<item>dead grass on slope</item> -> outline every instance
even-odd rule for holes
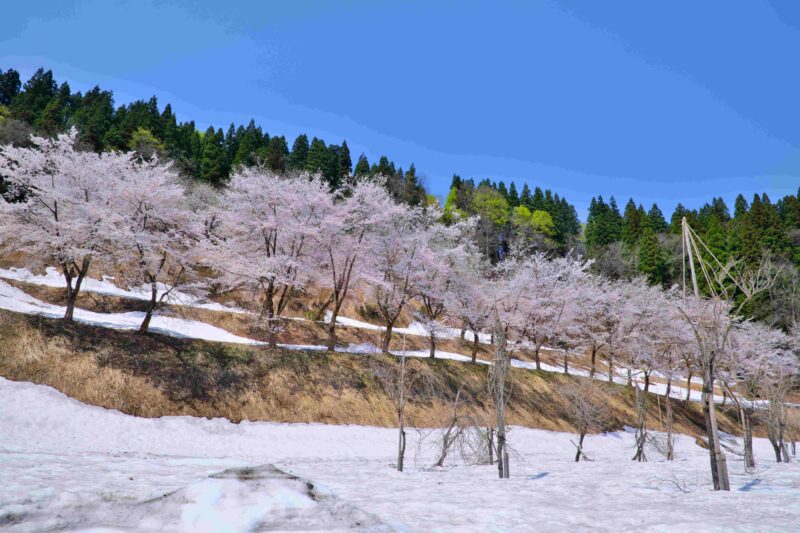
[[[310,422],[394,426],[395,413],[380,375],[398,365],[396,358],[379,355],[370,356],[282,350],[197,341],[119,331],[0,311],[0,374],[10,379],[49,385],[80,401],[145,417],[179,415],[287,422]],[[493,408],[486,389],[487,365],[415,358],[408,360],[408,372],[421,378],[407,408],[407,424],[430,428],[442,425],[450,415],[454,396],[463,386],[459,411],[470,415],[482,425],[493,425]],[[561,431],[572,431],[565,397],[559,390],[577,378],[554,373],[514,370],[512,378],[508,420],[510,424]],[[603,399],[612,414],[607,429],[618,429],[635,421],[633,390],[629,387],[602,383]],[[700,436],[703,420],[698,403],[673,401],[677,431]],[[647,394],[648,428],[658,429],[664,411],[663,398]],[[721,429],[737,434],[733,413],[720,413]]]

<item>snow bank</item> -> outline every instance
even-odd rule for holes
[[[215,531],[388,529],[403,531],[530,531],[795,531],[800,519],[800,463],[774,465],[768,441],[754,439],[758,470],[746,475],[739,457],[728,452],[732,492],[723,494],[711,492],[707,452],[688,437],[677,436],[675,461],[667,462],[653,449],[648,450],[649,463],[632,462],[634,439],[629,431],[587,436],[584,451],[594,462],[574,463],[573,434],[511,427],[509,442],[512,449],[511,480],[496,480],[496,466],[466,466],[453,456],[443,468],[432,468],[436,433],[408,428],[407,472],[399,473],[392,468],[397,436],[396,429],[314,424],[241,423],[185,417],[143,419],[79,403],[48,387],[0,379],[0,525],[8,531]],[[735,438],[725,444],[739,446]]]

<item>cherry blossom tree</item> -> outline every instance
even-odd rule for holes
[[[457,263],[453,266],[453,273],[451,289],[447,292],[445,306],[452,317],[458,320],[470,330],[472,337],[471,361],[475,364],[480,341],[480,333],[487,326],[490,315],[490,303],[486,294],[485,280],[490,268],[488,262],[482,254],[475,250],[468,247],[465,251],[464,260]]]
[[[120,220],[110,196],[114,184],[132,170],[132,154],[82,152],[75,149],[77,131],[73,128],[69,133],[50,139],[32,136],[32,148],[8,146],[0,147],[0,171],[13,189],[25,199],[17,203],[9,203],[0,197],[0,239],[8,246],[25,251],[30,267],[41,268],[55,263],[64,277],[67,290],[65,320],[73,320],[75,303],[83,282],[94,260],[116,246],[113,240],[120,235],[114,230]]]
[[[381,180],[361,180],[351,188],[343,190],[322,219],[319,233],[315,240],[314,259],[319,266],[318,283],[331,291],[331,315],[328,327],[327,349],[333,352],[336,342],[336,323],[339,312],[352,287],[365,277],[376,278],[372,254],[375,248],[375,236],[381,234],[381,228],[394,218],[404,215],[406,208],[395,203],[387,192]]]
[[[445,315],[447,301],[453,299],[449,296],[456,289],[457,271],[456,266],[467,260],[467,253],[462,243],[466,232],[472,226],[467,220],[448,226],[437,224],[431,227],[427,239],[428,244],[419,256],[418,269],[416,277],[416,293],[420,306],[417,316],[423,327],[427,331],[429,340],[429,358],[435,358],[436,340],[437,334],[448,328],[443,322]]]
[[[590,278],[587,270],[591,263],[577,260],[569,256],[565,257],[549,258],[543,253],[534,253],[527,259],[525,270],[527,277],[524,297],[520,310],[523,315],[524,325],[519,336],[528,342],[533,349],[536,368],[541,370],[540,351],[545,343],[560,340],[561,344],[570,345],[575,338],[573,326],[568,323],[576,316],[582,297],[576,297],[574,288],[587,286],[584,282]]]
[[[720,369],[720,379],[740,412],[745,448],[746,467],[751,468],[755,467],[752,442],[751,418],[754,412],[748,401],[739,395],[729,383],[735,380],[742,393],[747,393],[753,397],[762,397],[767,399],[766,417],[768,438],[773,447],[777,462],[789,462],[789,455],[785,445],[786,411],[785,407],[786,395],[797,382],[800,362],[793,350],[793,339],[781,331],[760,323],[748,321],[737,325],[730,337],[731,345],[728,355],[727,365]]]
[[[118,216],[115,240],[116,245],[101,260],[108,271],[116,271],[115,281],[124,288],[136,288],[144,284],[150,287],[150,296],[139,332],[146,333],[155,310],[166,302],[171,300],[175,290],[191,279],[194,258],[192,254],[196,240],[192,233],[194,225],[192,212],[189,208],[184,189],[170,165],[161,164],[154,159],[133,161],[126,173],[121,173],[107,183],[109,198]]]
[[[373,277],[365,279],[372,287],[373,297],[385,327],[381,347],[384,354],[389,352],[393,329],[400,315],[415,294],[415,283],[419,268],[419,256],[424,253],[430,228],[435,222],[424,212],[417,209],[407,209],[396,216],[375,228],[371,258]]]
[[[208,257],[206,261],[219,275],[218,281],[230,289],[243,289],[259,295],[253,301],[260,319],[265,321],[270,346],[275,347],[285,310],[294,297],[316,279],[316,258],[313,253],[322,234],[322,225],[337,211],[323,181],[317,176],[304,175],[294,178],[281,177],[269,171],[255,168],[240,168],[232,177],[206,229]]]
[[[620,304],[622,296],[619,290],[619,284],[605,280],[596,276],[592,276],[577,282],[574,288],[574,304],[570,306],[567,321],[569,328],[569,337],[575,340],[577,345],[590,351],[591,357],[590,376],[594,376],[596,369],[596,357],[601,350],[605,350],[608,363],[608,381],[613,382],[614,348],[614,343],[624,312]]]

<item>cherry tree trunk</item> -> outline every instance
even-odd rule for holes
[[[686,401],[690,401],[691,397],[691,386],[692,374],[691,371],[688,375],[687,380],[687,387]]]
[[[143,335],[147,333],[154,312],[157,304],[157,282],[151,282],[151,293],[149,301],[148,299],[147,307],[145,313],[145,318],[141,324],[138,332]]]
[[[650,376],[649,372],[645,372],[644,375],[644,392],[648,392],[649,391],[650,381]]]
[[[389,353],[391,339],[392,337],[393,326],[393,322],[386,324],[384,333],[382,339],[382,344],[381,349],[384,354]]]
[[[590,376],[588,377],[594,377],[594,375],[596,371],[596,353],[597,351],[595,346],[592,346],[591,357],[591,361]]]
[[[471,355],[471,359],[472,363],[476,363],[477,358],[477,354],[479,346],[479,340],[477,331],[473,331],[473,342]]]
[[[432,331],[429,336],[429,341],[430,347],[429,356],[432,360],[435,356],[436,342],[435,335]]]
[[[64,317],[65,321],[72,321],[74,316],[74,310],[77,298],[84,278],[88,272],[91,261],[89,258],[84,258],[78,270],[76,275],[72,272],[66,264],[62,264],[62,269],[66,282],[67,287],[66,304],[66,309]]]
[[[613,354],[609,353],[608,360],[608,382],[611,383],[613,382]]]
[[[534,354],[534,358],[536,366],[536,370],[541,370],[540,351],[540,346],[537,344],[535,348]]]

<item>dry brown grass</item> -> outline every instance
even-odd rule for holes
[[[49,385],[81,401],[141,416],[187,415],[287,422],[312,422],[393,426],[396,417],[376,371],[383,365],[397,365],[396,359],[386,356],[361,356],[267,349],[179,339],[157,335],[146,336],[0,311],[0,376]],[[462,409],[489,426],[494,416],[486,386],[487,366],[441,360],[413,359],[408,362],[408,370],[423,375],[431,386],[412,398],[407,409],[408,424],[429,427],[440,425],[450,416],[452,398],[462,386]],[[554,430],[572,431],[569,414],[561,388],[576,377],[550,373],[519,370],[512,372],[512,394],[507,418],[511,424]],[[602,384],[602,391],[612,416],[607,429],[617,429],[634,421],[633,392],[628,386]],[[698,403],[673,401],[677,431],[700,436],[703,418]],[[659,399],[655,395],[647,394],[648,427],[659,428]],[[735,419],[725,411],[720,415],[722,430],[736,432]]]

